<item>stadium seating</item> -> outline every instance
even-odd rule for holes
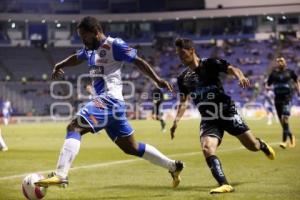
[[[0,58],[2,62],[2,67],[0,67],[0,79],[4,80],[8,71],[3,69],[3,65],[12,75],[12,81],[2,83],[11,90],[23,95],[22,97],[30,101],[35,108],[37,114],[45,115],[49,110],[49,105],[57,100],[50,97],[49,92],[50,82],[44,81],[42,75],[47,74],[50,76],[53,64],[62,59],[75,52],[76,48],[72,47],[49,47],[45,49],[30,47],[0,47]],[[241,89],[238,85],[236,81],[229,78],[225,80],[225,90],[234,97],[232,98],[242,104],[250,101],[263,102],[262,91],[262,86],[269,71],[272,66],[271,58],[274,56],[274,48],[278,48],[278,41],[269,40],[261,41],[244,40],[237,42],[225,42],[221,48],[211,44],[197,44],[197,51],[201,57],[217,57],[226,59],[232,64],[241,68],[250,78],[252,83],[252,87],[246,90]],[[160,75],[176,85],[176,79],[174,79],[183,68],[176,56],[172,46],[137,46],[139,54],[149,62]],[[141,98],[143,92],[150,92],[152,85],[147,79],[140,75],[140,72],[130,64],[124,64],[123,71],[123,81],[132,81],[136,84],[135,97],[127,100],[131,102],[145,102],[150,101],[149,97],[145,99]],[[287,58],[289,67],[299,72],[299,58],[295,55],[300,55],[300,45],[296,41],[292,46],[286,45],[281,48],[281,54]],[[75,68],[66,69],[66,74],[65,79],[70,81],[76,86],[76,78],[81,74],[89,72],[86,64],[82,64]],[[129,93],[130,89],[128,85],[124,85],[124,94]],[[27,84],[22,83],[22,77],[26,77]],[[176,101],[175,96],[168,101]],[[71,102],[76,102],[73,98]]]

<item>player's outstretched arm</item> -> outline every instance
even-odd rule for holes
[[[234,76],[239,80],[239,84],[242,88],[246,88],[250,86],[250,82],[248,78],[245,77],[242,71],[238,68],[234,67],[231,65],[229,65],[227,71],[227,73]]]
[[[78,59],[77,54],[73,54],[71,55],[65,59],[56,64],[55,65],[52,72],[52,78],[53,80],[64,74],[63,68],[73,66],[75,66],[83,62],[83,61]]]
[[[178,122],[179,122],[183,115],[186,109],[187,105],[187,96],[185,95],[180,95],[180,103],[178,107],[176,116],[172,126],[170,129],[171,138],[172,140],[175,136],[175,130],[176,132]]]
[[[168,82],[159,77],[149,64],[143,59],[137,56],[136,57],[133,62],[142,72],[144,74],[152,79],[158,86],[158,87],[162,88],[166,88],[170,91],[171,91],[172,93],[173,89],[172,85],[168,83]]]

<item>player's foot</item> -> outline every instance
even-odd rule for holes
[[[233,192],[234,190],[234,189],[231,185],[225,184],[223,185],[218,187],[211,190],[210,189],[210,194],[225,193]]]
[[[293,134],[290,140],[289,147],[294,148],[296,145],[296,139],[294,135]]]
[[[8,151],[8,147],[4,147],[0,149],[0,151],[4,152],[7,151]]]
[[[265,142],[263,140],[259,139],[261,143],[263,143],[265,146],[266,147],[261,149],[264,153],[270,160],[274,160],[275,158],[275,152],[273,148]]]
[[[46,187],[54,185],[65,188],[67,187],[69,182],[68,183],[68,179],[66,176],[65,178],[58,175],[57,176],[55,172],[53,172],[48,175],[48,178],[44,179],[42,179],[34,183],[37,186],[42,187]]]
[[[281,142],[279,145],[282,149],[286,149],[287,145],[287,142]]]
[[[170,170],[169,172],[171,175],[173,179],[172,185],[173,183],[173,188],[176,188],[179,184],[181,180],[180,174],[184,167],[184,163],[182,161],[178,160],[176,160],[175,163],[176,167],[175,171],[171,172]]]

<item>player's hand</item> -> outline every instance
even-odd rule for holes
[[[64,72],[61,68],[57,67],[53,67],[55,68],[53,69],[51,79],[54,80],[55,80],[64,74]]]
[[[245,77],[243,77],[239,79],[239,85],[243,88],[251,87],[249,86],[251,85],[249,79]]]
[[[172,141],[173,140],[175,136],[175,132],[177,128],[177,124],[174,120],[174,122],[171,128],[170,129],[170,133]]]
[[[173,92],[173,86],[169,83],[166,81],[162,79],[160,79],[159,82],[157,82],[158,87],[162,88],[166,88],[171,92]]]

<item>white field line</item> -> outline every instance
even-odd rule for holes
[[[117,165],[134,162],[143,160],[144,159],[139,159],[135,158],[137,159],[131,159],[115,161],[102,163],[89,165],[80,166],[71,168],[70,170],[72,171],[81,169],[85,169],[98,168],[110,166]],[[166,155],[169,157],[177,157],[191,156],[199,154],[202,154],[200,148],[199,151],[195,152],[183,153],[174,154]],[[27,173],[15,175],[10,176],[0,177],[0,181],[13,179],[20,178],[24,177],[33,172],[29,172]],[[229,149],[226,149],[218,151],[218,153],[227,152],[236,151],[240,150],[245,149],[242,145],[241,147]],[[45,171],[39,171],[34,173],[36,173],[43,174],[51,172],[55,170],[47,170]],[[275,145],[279,143],[277,143],[270,143],[270,145]]]

